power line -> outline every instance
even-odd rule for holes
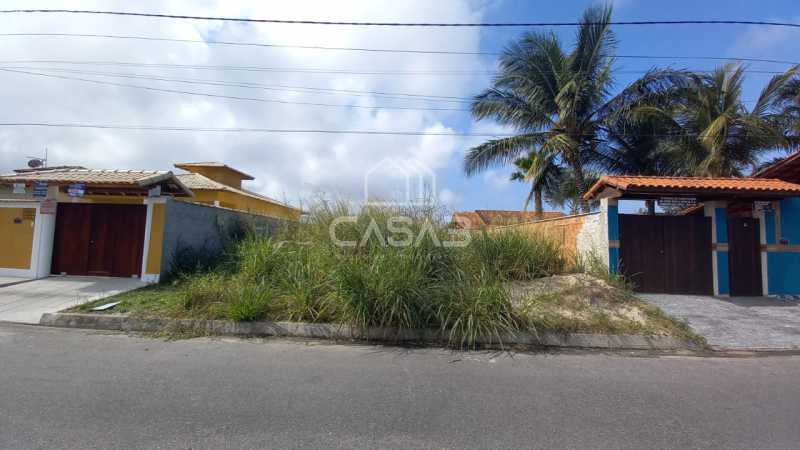
[[[472,99],[468,97],[446,96],[440,95],[392,92],[355,90],[286,85],[266,85],[258,83],[201,79],[191,79],[120,73],[59,68],[37,67],[36,70],[42,71],[100,76],[109,77],[126,78],[173,82],[191,84],[259,89],[273,91],[303,93],[341,94],[355,96],[361,96],[408,100],[431,101],[459,103],[471,103]],[[7,69],[14,69],[22,71],[30,70],[30,67],[20,66],[3,66]]]
[[[134,125],[118,125],[108,124],[52,122],[0,122],[0,127],[34,127],[57,128],[102,129],[112,129],[138,131],[180,131],[234,133],[264,133],[287,134],[346,134],[369,135],[438,136],[475,137],[483,137],[500,138],[517,136],[521,134],[499,133],[477,133],[413,131],[353,130],[305,129],[257,128],[236,127],[232,128],[202,127],[162,126]],[[700,138],[705,136],[705,133],[677,133],[673,134],[655,133],[614,133],[615,136],[631,136],[670,137],[674,138],[689,137]],[[578,135],[593,136],[592,132]]]
[[[444,70],[384,70],[386,71],[321,68],[304,68],[253,66],[178,64],[170,63],[145,63],[114,61],[88,61],[66,60],[0,60],[0,64],[37,64],[41,63],[75,65],[87,65],[133,67],[230,71],[316,74],[329,75],[369,75],[384,76],[388,75],[409,76],[454,76],[493,75],[497,71],[489,70],[454,69]],[[645,74],[653,69],[620,69],[613,72],[619,74]],[[744,69],[744,72],[752,74],[783,74],[785,71],[749,69]],[[708,73],[713,72],[718,69],[684,69],[691,72]],[[729,73],[737,69],[724,69]]]
[[[221,45],[270,48],[282,48],[339,51],[424,54],[445,55],[500,56],[502,52],[485,52],[450,50],[391,49],[355,47],[338,47],[303,45],[277,44],[254,42],[244,42],[196,39],[185,39],[130,35],[95,34],[73,33],[0,33],[0,37],[81,37],[165,42],[188,43],[195,43],[211,45]],[[800,62],[794,61],[745,57],[731,57],[668,55],[617,55],[613,58],[628,59],[651,59],[674,60],[682,59],[695,60],[734,61],[785,64],[800,64]]]
[[[266,133],[305,134],[348,134],[371,135],[397,135],[420,136],[452,136],[475,137],[509,137],[513,134],[469,133],[441,132],[413,131],[383,131],[361,130],[336,130],[314,129],[285,129],[263,128],[225,128],[203,127],[155,126],[123,125],[92,124],[82,123],[21,122],[0,122],[0,127],[33,127],[66,128],[112,129],[142,131],[188,131],[234,133]]]
[[[0,11],[5,14],[27,13],[76,14],[106,15],[171,19],[178,19],[259,23],[318,25],[362,26],[401,27],[549,27],[580,26],[582,22],[448,22],[370,22],[268,19],[214,16],[205,16],[118,11],[100,10],[50,9],[10,9]],[[785,22],[742,20],[664,20],[658,21],[643,20],[639,21],[620,21],[610,22],[611,25],[624,26],[663,25],[751,25],[785,27],[800,28],[800,24]]]
[[[475,98],[469,97],[444,96],[408,93],[373,91],[350,90],[302,86],[272,85],[266,85],[258,83],[218,80],[177,78],[120,73],[44,67],[35,69],[41,71],[101,76],[106,77],[127,78],[181,83],[193,85],[203,85],[244,88],[283,92],[325,94],[336,94],[366,97],[376,96],[382,98],[406,100],[431,101],[450,103],[472,104]],[[14,69],[25,72],[29,67],[5,66],[6,69]],[[746,103],[756,102],[756,99],[742,99],[741,102]]]
[[[398,110],[441,111],[448,111],[469,112],[471,109],[459,108],[435,108],[395,106],[374,106],[343,104],[335,104],[289,101],[283,100],[236,96],[170,89],[160,88],[131,84],[105,81],[35,72],[21,70],[0,68],[0,71],[45,77],[84,82],[102,85],[140,89],[158,92],[169,93],[238,100],[294,105],[329,107],[354,108],[378,110],[376,109]]]

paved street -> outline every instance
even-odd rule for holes
[[[781,350],[800,350],[800,301],[793,299],[759,297],[745,298],[738,297],[728,298],[716,298],[708,296],[653,294],[640,294],[641,298],[655,305],[671,316],[688,322],[693,330],[704,337],[712,348],[723,350],[754,349]]]
[[[117,334],[0,324],[0,448],[283,448],[288,447],[345,448],[355,447],[586,448],[791,448],[800,443],[800,388],[800,357],[723,358],[627,356],[604,354],[502,354],[483,352],[462,353],[439,350],[413,350],[375,346],[353,346],[282,340],[195,339],[172,342]]]

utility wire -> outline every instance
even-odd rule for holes
[[[303,129],[250,128],[224,128],[202,127],[156,126],[116,125],[81,123],[24,122],[0,122],[0,127],[32,127],[65,128],[111,129],[128,130],[169,131],[191,131],[237,133],[273,133],[302,134],[348,134],[371,135],[395,135],[418,136],[452,136],[475,137],[509,137],[513,134],[478,133],[435,132],[419,131],[388,131]]]
[[[73,33],[0,33],[0,37],[78,37],[149,41],[187,43],[195,43],[211,45],[221,45],[255,47],[303,49],[339,51],[424,54],[447,55],[500,56],[503,52],[484,52],[449,50],[392,49],[353,47],[337,47],[302,45],[278,44],[213,40],[168,38],[132,35],[93,34]],[[698,60],[731,61],[770,63],[783,64],[800,64],[800,62],[794,61],[745,57],[686,56],[670,55],[616,55],[612,58],[627,59],[652,59],[675,60],[679,59]]]
[[[398,70],[384,70],[386,71],[316,68],[271,67],[259,66],[205,65],[158,63],[143,63],[116,61],[88,61],[66,60],[0,60],[0,64],[37,64],[41,63],[75,65],[87,65],[181,69],[258,72],[320,74],[327,75],[375,75],[382,76],[387,75],[410,76],[453,76],[494,75],[497,71],[489,70],[454,69],[446,70],[408,70],[404,71]],[[619,69],[613,73],[632,74],[642,74],[652,71],[652,69]],[[744,69],[745,73],[758,74],[783,74],[785,71]],[[691,72],[699,72],[708,73],[713,72],[717,69],[697,69],[693,70],[685,69]],[[729,73],[737,69],[723,69]]]
[[[0,11],[4,14],[31,13],[107,15],[121,16],[216,21],[287,24],[364,26],[399,27],[547,27],[580,26],[582,22],[433,22],[368,22],[272,19],[213,16],[205,16],[153,13],[101,10],[53,9],[9,9]],[[800,24],[784,22],[744,20],[641,20],[639,21],[620,21],[610,22],[611,25],[635,26],[648,25],[752,25],[800,28]]]
[[[406,100],[431,101],[450,103],[472,103],[473,99],[469,97],[448,96],[428,94],[356,90],[325,88],[304,86],[282,85],[266,85],[258,83],[235,81],[200,79],[192,79],[154,76],[132,73],[121,73],[72,69],[45,67],[36,67],[37,71],[90,75],[107,77],[141,79],[146,80],[217,86],[245,88],[284,92],[343,95],[367,97],[375,97]],[[0,66],[0,68],[13,69],[27,72],[32,67],[20,66]]]
[[[205,85],[254,89],[283,92],[288,92],[308,94],[323,94],[344,95],[364,97],[376,97],[392,99],[427,101],[450,103],[472,104],[475,98],[469,97],[445,96],[392,92],[348,90],[301,86],[267,85],[257,83],[219,80],[197,79],[190,79],[109,72],[57,68],[37,67],[36,70],[40,71],[101,76],[106,77],[138,79],[156,81],[173,82],[194,85]],[[10,66],[0,67],[0,68],[13,69],[24,71],[29,70],[29,67]],[[748,103],[758,101],[749,99],[742,99],[741,102]]]
[[[31,127],[64,128],[111,129],[143,131],[187,131],[210,132],[239,133],[274,133],[297,134],[344,134],[377,135],[431,136],[487,137],[498,138],[518,136],[520,134],[499,133],[440,132],[414,131],[352,130],[306,129],[256,128],[237,127],[233,128],[199,127],[164,126],[130,125],[99,124],[91,123],[43,122],[0,122],[0,127]],[[699,138],[704,137],[706,133],[686,133],[666,134],[636,133],[615,133],[615,136],[640,136],[663,137],[695,137]],[[585,136],[592,136],[592,133],[584,133]]]
[[[67,80],[78,81],[102,85],[140,89],[159,92],[228,99],[294,105],[349,108],[356,108],[376,110],[380,109],[393,110],[450,111],[469,112],[471,109],[461,108],[436,108],[393,106],[372,106],[345,104],[334,104],[290,101],[237,96],[199,92],[170,89],[124,83],[120,83],[75,77],[12,69],[0,68],[0,71]]]

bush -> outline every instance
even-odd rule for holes
[[[388,249],[382,252],[377,252],[365,258],[350,258],[343,261],[337,272],[342,310],[342,320],[365,329],[371,326],[384,327],[415,328],[423,327],[427,322],[426,310],[430,307],[425,302],[430,300],[427,294],[432,293],[428,288],[430,283],[425,277],[424,268],[416,264],[411,252],[407,249]]]
[[[440,244],[451,239],[444,221],[438,216],[436,208],[403,209],[366,207],[356,213],[344,202],[322,202],[311,206],[311,216],[306,224],[285,229],[279,236],[270,237],[247,236],[226,251],[224,263],[182,278],[178,284],[182,310],[190,315],[244,321],[269,319],[295,321],[344,323],[364,329],[378,327],[405,329],[422,328],[440,328],[447,336],[452,346],[475,347],[482,336],[495,342],[502,342],[502,337],[518,330],[519,326],[503,283],[508,280],[527,280],[564,271],[565,262],[558,244],[542,237],[510,231],[477,234],[465,248],[444,246]],[[338,246],[331,235],[331,226],[335,222],[337,239],[355,242],[354,246]],[[404,217],[402,224],[408,231],[400,231],[389,221],[398,216]],[[408,240],[410,233],[411,245],[396,245],[397,240]],[[349,220],[334,222],[341,216],[351,216]]]
[[[218,272],[212,272],[204,274],[197,275],[184,278],[180,283],[180,295],[182,307],[189,312],[210,312],[214,306],[223,304],[227,299],[227,292],[233,287],[229,282],[224,275]]]
[[[252,321],[261,320],[267,318],[273,300],[273,296],[271,290],[267,286],[250,284],[241,284],[236,287],[227,296],[227,318],[236,321]]]
[[[512,305],[508,293],[495,278],[480,274],[475,280],[456,284],[452,286],[452,295],[438,305],[436,316],[442,330],[447,333],[449,342],[451,346],[475,348],[480,337],[488,338],[491,342],[502,344],[503,337],[518,331],[518,323],[514,316]]]
[[[484,271],[503,280],[526,280],[553,275],[564,271],[566,265],[560,244],[549,238],[539,235],[534,235],[510,230],[506,231],[491,232],[483,231],[473,237],[467,247],[471,263],[478,266],[473,269],[477,272]]]

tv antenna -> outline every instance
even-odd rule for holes
[[[44,153],[44,157],[42,158],[34,156],[27,156],[28,160],[27,164],[29,168],[35,169],[42,168],[46,168],[47,166],[48,150],[45,146]]]

